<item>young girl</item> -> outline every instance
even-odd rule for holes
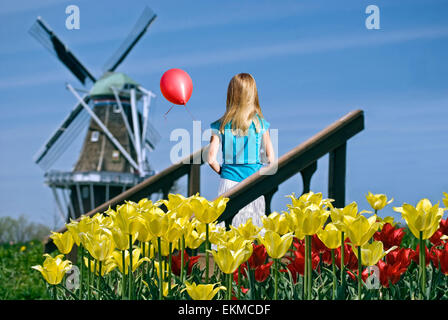
[[[234,76],[229,83],[227,94],[226,111],[220,119],[211,124],[212,132],[208,157],[208,162],[211,168],[221,176],[218,194],[222,194],[263,167],[259,151],[264,148],[269,163],[274,163],[274,153],[268,129],[270,124],[264,118],[259,103],[257,88],[254,78],[249,73],[241,73]],[[261,217],[265,214],[265,207],[264,196],[261,196],[240,210],[233,218],[232,225],[237,227],[251,217],[253,224],[262,227]],[[220,142],[222,144],[223,160],[222,166],[216,161]]]

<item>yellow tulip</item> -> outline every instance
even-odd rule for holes
[[[391,251],[395,250],[398,247],[394,246],[385,252],[383,248],[383,243],[380,241],[373,241],[372,243],[368,243],[368,242],[361,246],[361,261],[362,265],[367,266],[372,266],[377,264],[379,260],[385,256]],[[358,258],[358,250],[355,248],[352,249],[356,257]]]
[[[430,238],[437,230],[439,226],[440,221],[442,218],[443,212],[448,209],[439,208],[439,202],[433,206],[428,199],[423,199],[418,202],[416,208],[409,204],[404,203],[402,207],[394,207],[394,210],[401,213],[407,224],[409,228],[416,238],[420,238],[420,232],[423,240]]]
[[[47,282],[52,285],[56,285],[61,282],[66,272],[70,270],[73,264],[68,260],[62,261],[63,255],[58,255],[54,258],[47,254],[43,254],[46,258],[42,266],[40,265],[32,266],[32,269],[38,270],[42,275]]]
[[[240,224],[236,230],[244,239],[248,240],[252,240],[256,239],[261,229],[260,227],[256,226],[252,223],[252,218],[249,218],[244,224]],[[231,228],[235,228],[232,225]]]
[[[79,233],[79,222],[72,220],[71,221],[71,222],[67,224],[66,225],[67,231],[71,233],[73,239],[77,246],[81,245],[80,244]],[[84,216],[82,216],[81,219],[81,220],[86,217]]]
[[[191,249],[195,249],[199,247],[205,240],[205,232],[204,234],[200,234],[195,230],[194,225],[195,224],[189,223],[187,229],[185,233],[185,246]]]
[[[119,228],[122,232],[128,235],[132,234],[133,236],[137,231],[138,227],[138,223],[142,223],[138,219],[137,204],[127,202],[125,204],[118,206],[116,211],[110,210],[109,214],[112,218],[115,227]]]
[[[343,221],[346,228],[346,233],[349,238],[351,243],[356,246],[361,246],[365,244],[373,235],[378,229],[380,225],[377,221],[377,216],[373,215],[367,219],[364,215],[359,215],[355,218],[350,216],[344,216]]]
[[[67,231],[63,233],[52,232],[52,235],[49,237],[51,238],[61,254],[69,254],[73,246],[74,242],[71,232]]]
[[[161,209],[157,207],[152,207],[144,217],[146,222],[147,228],[154,238],[162,237],[166,231],[168,227],[168,218],[169,218],[165,212]]]
[[[394,220],[394,217],[390,216],[385,216],[387,217],[382,218],[378,216],[377,218],[377,222],[379,222],[381,226],[381,230],[384,225],[384,224],[388,223],[393,226],[395,227],[396,223],[397,224]]]
[[[387,196],[384,194],[373,194],[369,191],[367,195],[366,194],[366,198],[371,207],[376,211],[381,210],[387,205],[391,203],[394,199],[393,198],[388,201],[387,200]]]
[[[270,230],[277,233],[281,235],[288,233],[290,230],[288,222],[286,217],[285,214],[280,214],[277,212],[273,212],[268,216],[262,216],[261,220],[265,229],[266,230]]]
[[[185,286],[187,286],[180,292],[186,291],[191,298],[191,299],[196,300],[212,300],[215,296],[220,290],[226,290],[226,287],[220,285],[219,283],[215,284],[206,284],[208,285],[201,284],[197,285],[193,282],[192,284],[185,282]]]
[[[290,226],[294,228],[293,231],[295,231],[295,236],[299,239],[303,239],[307,235],[313,235],[317,233],[322,227],[326,221],[330,213],[328,210],[322,208],[315,204],[311,204],[303,209],[298,208],[294,208],[290,209],[290,213],[287,218],[289,220]]]
[[[104,261],[110,257],[115,249],[115,245],[112,234],[108,229],[104,229],[92,235],[88,234],[80,233],[80,239],[84,239],[85,246],[93,258],[99,261]]]
[[[166,231],[163,236],[164,239],[168,242],[173,243],[177,242],[177,240],[181,238],[182,234],[182,228],[178,223],[178,219],[174,219],[176,218],[172,216],[170,217],[169,215],[168,219],[168,223]]]
[[[116,248],[120,250],[125,250],[129,249],[130,244],[129,243],[129,235],[122,232],[118,227],[115,227],[111,229],[112,236],[116,247]],[[132,238],[132,239],[133,244],[136,239],[135,233]]]
[[[332,208],[330,213],[331,219],[333,223],[340,231],[345,232],[344,217],[351,217],[355,218],[359,215],[365,213],[371,213],[370,211],[364,210],[360,212],[358,212],[358,206],[356,202],[353,202],[343,208]]]
[[[191,208],[190,202],[191,198],[195,197],[194,196],[190,198],[186,198],[182,195],[178,194],[171,194],[171,192],[168,196],[168,200],[162,200],[162,201],[165,205],[169,211],[175,213],[178,218],[185,218],[190,219],[193,213],[192,206]]]
[[[193,211],[195,217],[201,222],[207,224],[211,223],[218,219],[219,217],[224,211],[229,198],[225,198],[221,197],[217,198],[215,201],[211,202],[206,199],[202,197],[197,196],[190,199],[190,204]]]
[[[239,266],[243,263],[247,255],[247,249],[248,248],[244,247],[236,251],[231,250],[224,246],[218,246],[217,251],[213,250],[211,251],[213,255],[215,262],[223,273],[227,274],[231,274],[236,271]]]
[[[341,236],[342,232],[332,223],[328,223],[325,227],[325,228],[318,231],[317,235],[327,248],[332,249],[336,249],[340,247],[341,245]]]
[[[142,263],[146,261],[148,262],[152,261],[150,259],[146,257],[140,258],[141,252],[139,248],[135,248],[132,252],[132,271],[134,272]],[[108,261],[110,263],[115,267],[118,267],[119,271],[123,274],[123,259],[122,252],[118,251],[114,251]],[[124,250],[125,256],[125,263],[124,270],[125,274],[128,274],[129,270],[129,266],[130,260],[129,250]]]
[[[443,200],[443,202],[446,208],[448,208],[448,193],[444,192],[443,193],[445,197]]]
[[[330,206],[331,208],[331,202],[335,200],[331,199],[323,199],[322,193],[315,193],[311,191],[308,193],[306,193],[302,195],[298,198],[296,198],[295,193],[291,193],[293,194],[286,196],[289,197],[292,201],[292,205],[287,205],[288,208],[291,209],[293,208],[304,209],[310,205],[312,204],[316,205],[321,208],[324,208]]]
[[[278,259],[284,256],[291,245],[293,238],[293,233],[288,233],[281,236],[277,233],[270,230],[267,230],[264,236],[258,238],[260,242],[264,245],[269,256],[274,259]]]

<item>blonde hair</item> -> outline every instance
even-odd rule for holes
[[[227,123],[231,122],[231,127],[233,135],[246,135],[253,120],[254,121],[257,133],[261,130],[260,118],[264,118],[259,104],[258,93],[255,80],[249,73],[241,73],[234,76],[231,80],[228,86],[226,106],[226,111],[220,120],[221,122],[219,131],[224,134],[224,128]],[[258,114],[259,118],[254,115]]]

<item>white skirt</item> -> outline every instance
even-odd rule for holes
[[[264,196],[261,196],[256,199],[238,211],[238,213],[233,217],[231,225],[237,228],[240,224],[244,224],[250,218],[252,218],[252,223],[257,226],[262,228],[263,224],[261,218],[261,217],[265,215],[265,201]],[[234,181],[227,179],[221,178],[219,186],[218,195],[220,195],[237,185],[239,182]],[[224,226],[224,222],[218,224]]]

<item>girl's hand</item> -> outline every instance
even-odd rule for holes
[[[208,154],[208,159],[207,161],[210,166],[216,173],[221,174],[221,167],[217,161],[216,159],[218,150],[219,150],[219,137],[216,135],[212,134],[210,141],[209,149]]]

